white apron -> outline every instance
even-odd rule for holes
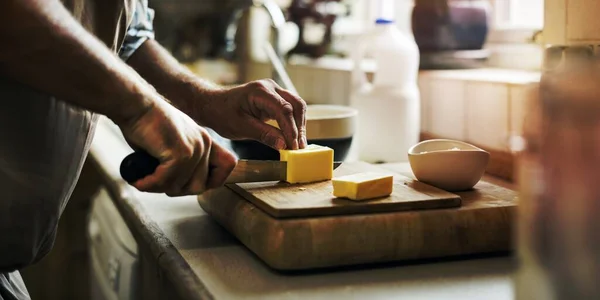
[[[51,249],[55,238],[58,222],[77,181],[92,140],[97,117],[94,113],[72,106],[41,91],[37,91],[0,73],[0,299],[30,299],[17,270],[42,259]],[[152,25],[153,11],[147,8],[147,0],[64,0],[65,5],[82,24],[125,60],[148,38],[153,38]]]

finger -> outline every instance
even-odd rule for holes
[[[153,173],[137,181],[134,185],[137,189],[145,192],[168,193],[176,193],[188,182],[194,171],[195,166],[200,159],[202,144],[201,142],[195,142],[197,146],[191,147],[186,147],[182,150],[177,151],[177,154],[168,155],[170,158],[160,164]]]
[[[193,174],[182,188],[180,192],[180,195],[200,194],[206,190],[207,183],[209,170],[209,156],[213,148],[216,144],[212,143],[203,150],[201,157],[199,161],[195,166]]]
[[[162,164],[158,166],[154,173],[143,178],[132,184],[136,188],[141,191],[155,193],[165,193],[169,195],[178,193],[193,174],[194,168],[188,166],[195,166],[194,162],[186,159],[185,161],[177,163]]]
[[[298,142],[299,148],[305,148],[307,143],[306,138],[306,108],[307,110],[306,102],[299,96],[294,94],[287,90],[281,88],[277,88],[276,91],[289,103],[293,106],[293,114],[297,129],[298,129]]]
[[[184,192],[186,184],[195,177],[197,166],[201,164],[202,157],[205,146],[200,142],[198,141],[194,149],[194,153],[190,159],[186,158],[181,160],[177,165],[177,173],[173,176],[172,180],[168,181],[165,191],[168,195],[178,195]]]
[[[159,192],[164,190],[165,183],[169,177],[173,174],[175,167],[174,161],[170,160],[163,162],[157,167],[153,173],[137,181],[132,184],[135,188],[141,191],[148,192]]]
[[[271,90],[266,90],[264,94],[255,102],[256,107],[266,112],[269,116],[277,121],[280,127],[286,142],[286,149],[298,149],[298,132],[294,118],[293,111],[294,109],[291,103],[289,103],[282,98],[279,94]]]
[[[270,125],[253,118],[248,118],[246,130],[246,135],[252,139],[256,140],[276,150],[281,150],[286,149],[286,143],[285,138],[282,131]]]
[[[237,163],[235,156],[227,150],[218,145],[215,144],[210,154],[209,159],[209,164],[210,168],[206,189],[210,189],[218,187],[223,185],[228,177],[235,167]]]
[[[170,191],[166,194],[171,197],[175,197],[189,195],[195,195],[202,194],[206,189],[209,170],[208,158],[208,154],[199,162],[201,163],[197,164],[193,174],[189,179],[189,180],[182,188],[177,191]]]

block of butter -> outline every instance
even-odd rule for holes
[[[304,183],[322,181],[331,179],[333,175],[333,164],[334,152],[332,148],[316,145],[309,145],[303,149],[295,150],[280,150],[280,161],[287,161],[287,168],[286,181],[290,183]]]
[[[278,129],[280,129],[280,128],[277,121],[272,119],[270,119],[265,122],[265,123]]]
[[[334,197],[345,198],[353,200],[364,200],[382,197],[390,195],[393,190],[393,175],[370,172],[365,172],[338,177],[332,179]]]

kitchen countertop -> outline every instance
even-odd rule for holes
[[[119,165],[122,159],[132,151],[110,121],[102,118],[99,123],[90,154],[91,159],[101,172],[115,203],[138,242],[150,249],[159,266],[170,278],[181,297],[185,299],[202,299],[206,298],[225,299],[365,299],[514,299],[511,275],[515,264],[510,256],[487,256],[467,257],[460,259],[427,261],[418,263],[390,264],[288,274],[279,273],[269,268],[251,252],[215,222],[199,206],[195,196],[170,198],[163,194],[142,193],[129,186],[119,176]],[[408,169],[408,164],[393,167]]]

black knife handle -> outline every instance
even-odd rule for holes
[[[132,153],[125,157],[121,163],[120,168],[120,173],[122,178],[129,183],[132,183],[149,175],[153,173],[160,164],[160,161],[146,152],[144,151],[137,151]]]

